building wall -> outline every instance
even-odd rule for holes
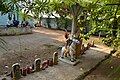
[[[41,19],[42,23],[41,22],[42,26],[43,26],[48,28],[48,24],[47,20],[49,20],[49,24],[51,28],[56,29],[57,29],[57,24],[55,20],[57,19],[54,18],[43,18]]]
[[[5,15],[1,15],[0,13],[0,27],[5,27],[5,26],[7,22],[7,14]]]
[[[43,18],[41,19],[42,25],[43,26],[48,28],[48,24],[47,20],[51,21],[49,23],[51,28],[54,29],[64,29],[66,27],[64,26],[67,26],[67,30],[70,31],[71,30],[71,26],[72,22],[71,20],[66,20],[68,21],[67,24],[68,25],[64,25],[66,24],[62,21],[60,19],[58,24],[57,21],[57,19],[55,18]]]
[[[3,15],[2,16],[0,12],[0,28],[3,27],[1,28],[6,27],[7,22],[8,18],[8,14]],[[16,15],[16,21],[17,19],[17,13]],[[12,19],[13,21],[13,17],[12,15]],[[20,20],[20,19],[19,18],[19,20]]]

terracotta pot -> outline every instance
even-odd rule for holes
[[[27,67],[27,74],[30,74],[31,72],[30,67]]]
[[[43,61],[42,66],[42,70],[45,70],[45,63]]]
[[[27,69],[25,68],[24,67],[22,72],[23,76],[27,76]]]
[[[50,59],[49,62],[49,66],[53,66],[53,59]]]

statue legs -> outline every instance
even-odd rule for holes
[[[66,50],[66,48],[64,47],[62,47],[61,54],[61,58],[64,58],[64,54]]]
[[[70,50],[71,62],[77,61],[76,60],[73,55],[74,53],[74,51]]]

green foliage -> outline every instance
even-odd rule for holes
[[[90,0],[93,2],[88,3],[88,7],[87,8],[89,11],[89,16],[87,18],[91,24],[92,31],[91,29],[90,34],[92,34],[96,32],[102,31],[106,31],[106,36],[107,37],[103,38],[102,42],[106,45],[108,46],[112,46],[113,48],[113,52],[115,52],[120,49],[120,22],[119,20],[120,16],[119,18],[120,12],[120,7],[117,5],[108,5],[110,4],[119,3],[120,1],[120,0]],[[111,77],[114,73],[118,73],[118,75],[120,71],[120,67],[119,65],[117,69],[116,67],[110,75]]]
[[[120,27],[119,29],[120,23],[118,14],[119,16],[120,14],[120,7],[117,6],[119,5],[108,5],[110,4],[117,3],[120,1],[118,0],[91,0],[91,2],[89,2],[85,3],[85,4],[87,8],[88,12],[87,21],[88,19],[91,25],[91,30],[89,34],[94,34],[95,32],[104,31],[105,31],[108,36],[109,34],[109,37],[106,37],[102,40],[104,44],[109,45],[107,46],[111,46],[117,49],[118,49],[118,45],[117,45],[119,42],[119,37],[117,36],[120,36],[119,33],[120,35]]]
[[[34,14],[34,17],[38,18],[36,17],[40,18],[41,14],[41,13],[45,13],[46,12],[47,14],[49,7],[48,2],[49,4],[50,0],[34,0],[33,4],[30,9],[33,14]]]
[[[108,46],[112,46],[113,40],[115,40],[111,37],[109,38],[103,38],[103,40],[102,40],[104,44]]]
[[[61,18],[56,18],[56,22],[57,22],[58,29],[64,29],[64,28],[68,30],[70,30],[71,30],[71,26],[72,20],[68,18],[60,17]],[[70,28],[70,29],[69,29],[69,28]]]
[[[8,12],[8,19],[12,19],[12,15],[14,20],[15,18],[16,20],[16,16],[15,15],[19,13],[19,11],[21,7],[21,6],[19,2],[21,1],[17,0],[8,0],[10,1],[6,0],[1,0],[0,3],[1,3],[0,6],[0,10],[2,14],[7,14]],[[17,15],[17,19],[18,19],[18,15]],[[2,4],[2,5],[1,6],[1,4]]]
[[[62,1],[58,0],[52,0],[50,3],[50,7],[51,5],[50,10],[54,12],[55,12],[61,16],[62,17],[66,17],[69,13],[68,9],[68,5]]]
[[[80,34],[79,38],[82,39],[89,40],[90,36],[89,34]]]
[[[30,19],[30,16],[27,14],[20,11],[19,13],[19,17],[22,19],[26,18],[24,19],[26,20]]]
[[[9,12],[8,6],[8,2],[7,4],[6,0],[0,0],[0,10],[1,14],[5,14]]]
[[[113,40],[112,46],[113,46],[115,50],[119,50],[120,48],[120,36],[119,36]]]

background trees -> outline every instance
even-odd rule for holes
[[[49,10],[48,2],[49,4],[50,0],[34,0],[33,7],[32,6],[31,10],[33,14],[34,18],[38,19],[40,26],[41,24],[41,18],[44,13],[48,13],[48,8]]]
[[[104,43],[109,46],[113,46],[116,50],[117,49],[119,48],[120,32],[120,4],[120,0],[89,0],[91,1],[83,0],[50,0],[35,0],[31,2],[30,0],[10,0],[10,2],[4,2],[4,0],[1,0],[0,3],[0,7],[1,5],[0,11],[5,13],[9,13],[9,16],[11,16],[13,12],[14,18],[17,16],[15,16],[16,12],[18,14],[19,10],[24,8],[24,13],[26,14],[30,13],[29,14],[33,13],[31,14],[40,21],[42,14],[48,14],[48,16],[53,15],[53,12],[59,14],[61,18],[63,18],[65,21],[68,17],[72,19],[72,28],[71,35],[75,35],[81,43],[79,45],[75,45],[79,48],[75,51],[78,52],[75,54],[80,54],[80,48],[83,39],[89,39],[89,36],[95,33],[95,32],[99,32],[103,31],[106,32],[106,36],[103,40]],[[88,22],[91,26],[91,30],[89,33],[85,34],[84,35],[84,30],[87,24]],[[18,15],[17,17],[18,20]]]
[[[0,10],[1,14],[9,13],[8,12],[8,5],[6,1],[7,0],[0,0]]]
[[[106,36],[103,40],[104,43],[110,46],[112,46],[115,48],[113,49],[118,49],[120,44],[120,32],[119,28],[120,24],[120,5],[120,0],[89,0],[91,1],[76,0],[72,1],[74,0],[52,0],[51,5],[51,9],[57,13],[62,17],[68,17],[68,16],[72,18],[72,28],[71,35],[75,35],[81,43],[78,45],[75,46],[79,49],[76,49],[76,54],[80,54],[80,47],[82,43],[82,39],[89,39],[89,36],[95,33],[96,32],[101,32],[99,31],[105,32]],[[89,23],[91,26],[91,31],[89,33],[85,34],[84,33],[85,26],[87,25],[86,22],[90,22]],[[116,4],[118,5],[113,5]],[[113,6],[110,6],[111,5]]]
[[[19,20],[19,13],[20,7],[19,0],[10,0],[10,2],[8,2],[8,8],[9,12],[8,13],[8,17],[11,17],[11,19],[13,15],[13,20]],[[16,17],[17,17],[17,18],[16,19]]]
[[[76,45],[77,49],[76,50],[76,57],[77,59],[77,55],[80,54],[81,47],[82,41],[82,40],[79,36],[80,33],[83,34],[83,31],[80,31],[80,27],[85,27],[84,24],[84,15],[81,19],[80,17],[83,13],[84,10],[85,12],[85,7],[81,6],[82,2],[83,1],[77,0],[74,1],[70,0],[64,0],[66,1],[62,0],[54,0],[50,3],[51,7],[51,10],[54,11],[60,15],[60,16],[65,18],[66,17],[71,17],[72,19],[72,23],[71,36],[74,36],[72,35],[76,36],[76,37],[80,42],[80,44]],[[81,25],[82,26],[79,25],[80,23]]]
[[[103,43],[109,46],[113,46],[115,50],[116,48],[116,51],[119,47],[120,49],[120,27],[119,29],[120,25],[120,0],[105,0],[107,1],[99,0],[95,0],[97,1],[88,4],[88,9],[90,10],[89,12],[90,16],[88,16],[88,20],[92,23],[91,25],[92,29],[91,32],[93,32],[98,31],[96,32],[102,31],[106,32],[106,35],[104,39],[103,38]]]

